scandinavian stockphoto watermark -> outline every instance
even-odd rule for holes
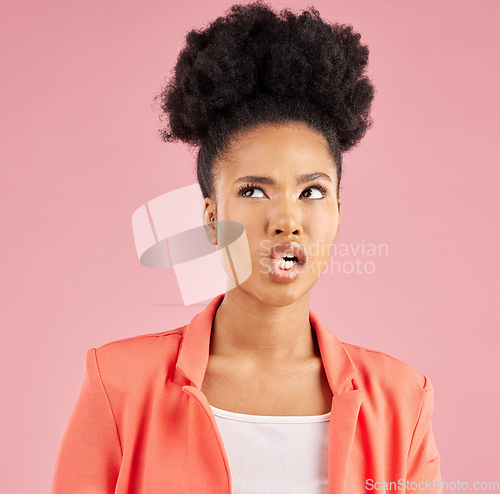
[[[376,259],[379,257],[387,257],[389,254],[389,246],[385,243],[377,243],[366,242],[363,237],[360,242],[338,243],[333,243],[332,254],[328,260],[324,271],[333,274],[374,274],[376,267]]]
[[[489,492],[496,492],[500,491],[500,481],[477,481],[469,482],[460,480],[448,481],[441,478],[420,480],[416,481],[401,478],[393,481],[376,481],[373,479],[366,479],[365,486],[367,492],[406,492],[406,491],[427,493],[438,492],[448,492],[466,494],[471,494]]]
[[[306,247],[307,260],[304,266],[305,270],[312,270],[326,274],[344,275],[359,274],[373,274],[376,269],[376,259],[380,257],[387,257],[389,254],[389,247],[387,243],[376,243],[366,242],[363,237],[360,242],[339,243],[327,244],[323,243],[319,244],[314,243]],[[260,242],[260,246],[263,250],[263,256],[260,263],[263,267],[263,273],[268,263],[267,259],[270,255],[271,249],[275,243],[268,240],[264,240]]]

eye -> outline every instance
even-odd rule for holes
[[[325,188],[318,184],[316,184],[314,185],[309,187],[304,190],[304,192],[306,192],[316,190],[320,192],[319,197],[313,197],[309,196],[306,198],[316,199],[320,199],[324,198],[327,194],[327,190]]]
[[[257,196],[252,195],[248,195],[247,192],[251,192],[255,190],[259,190],[263,193],[262,189],[254,184],[245,184],[247,185],[243,185],[239,188],[238,195],[242,197],[244,197],[253,198]]]

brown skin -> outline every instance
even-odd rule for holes
[[[210,355],[202,389],[211,405],[231,411],[259,415],[314,415],[327,413],[331,407],[331,392],[326,379],[316,339],[309,321],[310,291],[326,267],[340,224],[340,199],[336,194],[336,173],[326,139],[304,124],[293,122],[279,125],[265,124],[240,134],[233,139],[228,153],[214,167],[214,199],[205,198],[204,223],[209,229],[213,243],[217,243],[217,230],[211,220],[240,222],[244,227],[250,251],[252,271],[250,277],[228,290],[214,317],[210,346]],[[295,280],[285,283],[274,282],[267,272],[269,248],[277,242],[295,240],[302,244],[307,252],[307,261],[301,274]],[[246,175],[272,177],[275,185],[256,183],[259,188],[249,189],[243,196],[238,194],[239,187],[247,184],[234,181]],[[301,174],[321,172],[331,177],[331,182],[323,178],[297,185],[296,180]],[[328,191],[326,195],[312,185],[318,183]]]

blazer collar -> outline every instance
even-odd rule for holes
[[[224,294],[220,294],[213,299],[202,312],[198,313],[184,329],[176,366],[177,371],[195,387],[200,390],[208,363],[210,340],[213,320],[218,307],[224,298]],[[311,328],[315,331],[325,371],[333,396],[338,395],[351,380],[357,371],[350,357],[343,344],[338,339],[319,319],[313,311],[309,309],[309,317]]]

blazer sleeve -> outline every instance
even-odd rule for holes
[[[425,377],[424,389],[424,394],[418,418],[410,445],[407,463],[407,493],[422,493],[442,494],[440,463],[440,458],[433,434],[431,419],[433,410],[434,400],[433,388],[430,380]]]
[[[96,349],[92,348],[86,353],[85,370],[81,386],[68,421],[58,450],[52,484],[52,494],[103,494],[114,493],[122,457],[122,450],[116,422],[100,375]]]

